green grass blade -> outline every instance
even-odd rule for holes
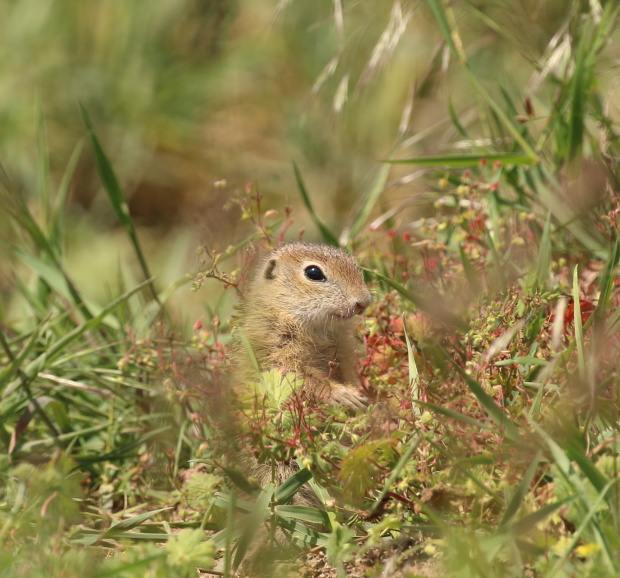
[[[492,428],[488,425],[476,419],[448,408],[434,404],[418,401],[417,404],[434,412],[459,422],[484,430],[489,430]]]
[[[535,455],[515,490],[511,499],[507,506],[505,511],[499,523],[500,528],[506,526],[513,521],[524,501],[528,493],[530,485],[535,475],[541,461],[542,452],[538,451]]]
[[[263,490],[256,502],[254,509],[247,517],[241,534],[238,541],[232,566],[232,570],[236,571],[247,554],[251,544],[252,540],[256,535],[262,523],[269,515],[271,500],[275,489],[273,484],[268,484]]]
[[[29,235],[35,245],[47,262],[52,264],[63,278],[72,302],[78,307],[85,319],[91,319],[92,315],[76,287],[63,267],[61,262],[54,248],[40,227],[30,211],[28,207],[20,195],[14,194],[11,199],[7,199],[4,207],[14,219],[17,224]],[[22,250],[21,254],[26,254]]]
[[[568,456],[577,463],[585,476],[595,489],[600,493],[607,485],[609,481],[599,470],[593,462],[588,457],[583,450],[574,440],[570,440],[565,446],[565,449]],[[613,507],[613,503],[609,505]]]
[[[152,279],[150,271],[142,250],[125,197],[112,166],[101,145],[94,131],[92,122],[85,108],[80,104],[81,112],[87,131],[98,173],[104,188],[107,193],[113,208],[120,222],[127,232],[141,267],[145,279]],[[149,289],[154,300],[159,303],[159,298],[153,284],[149,282]]]
[[[64,218],[66,201],[70,191],[70,186],[79,160],[83,149],[83,142],[79,142],[73,150],[70,158],[57,191],[55,203],[52,210],[50,227],[49,228],[49,236],[50,242],[54,247],[58,255],[61,255],[63,251],[63,241],[65,234],[65,223]]]
[[[612,252],[606,264],[605,269],[600,282],[601,290],[594,316],[597,321],[601,321],[606,318],[612,291],[614,287],[616,275],[614,273],[619,261],[620,253],[620,239],[616,239]]]
[[[395,281],[377,271],[362,267],[364,272],[374,277],[390,286],[420,309],[427,312],[432,316],[461,330],[466,331],[468,327],[464,321],[447,310],[438,300],[434,300],[432,303],[418,296]]]
[[[530,366],[534,365],[539,366],[545,366],[549,364],[549,360],[528,356],[521,356],[513,358],[504,360],[500,360],[492,364],[498,367],[512,365],[525,365]]]
[[[486,393],[481,385],[464,371],[459,365],[446,354],[446,359],[450,360],[458,373],[465,381],[480,403],[486,410],[493,421],[499,426],[504,428],[506,437],[514,441],[518,441],[520,437],[517,427],[510,419],[504,410],[498,406],[492,398]]]
[[[31,270],[37,273],[40,279],[44,281],[61,296],[71,301],[75,301],[80,296],[75,289],[72,292],[70,282],[63,268],[51,263],[47,260],[39,259],[27,253],[16,247],[12,247],[13,253]],[[92,319],[92,312],[83,299],[75,305],[79,305],[79,310],[88,312],[88,319]]]
[[[474,295],[479,295],[482,289],[479,280],[479,274],[475,270],[472,265],[464,250],[462,245],[459,245],[459,253],[465,276],[472,291]]]
[[[547,287],[550,278],[551,270],[552,253],[551,234],[551,213],[548,212],[543,231],[543,234],[541,239],[539,248],[536,272],[536,277],[537,287],[543,289]]]
[[[291,500],[294,495],[298,492],[301,487],[313,477],[311,472],[307,468],[303,468],[290,477],[277,488],[274,494],[274,500],[280,504],[285,504]]]
[[[323,510],[316,508],[304,506],[288,505],[277,505],[275,508],[275,513],[279,516],[286,519],[295,519],[310,523],[323,525],[329,528],[330,522],[328,514]]]
[[[569,100],[571,108],[569,119],[568,144],[568,161],[579,161],[581,153],[585,130],[585,117],[587,97],[587,93],[589,89],[591,75],[591,71],[588,61],[588,56],[589,34],[584,33],[580,36],[577,48],[577,52],[575,62],[575,69],[572,78],[572,88]]]
[[[347,244],[349,240],[354,239],[370,215],[380,195],[383,191],[388,177],[390,168],[388,164],[384,164],[380,169],[372,185],[362,197],[360,208],[353,220],[351,227],[343,235],[343,244]]]
[[[44,227],[49,231],[52,209],[50,197],[49,174],[49,156],[47,148],[47,142],[45,126],[41,105],[41,95],[38,93],[36,101],[37,148],[38,165],[37,174],[37,189],[39,202],[42,212]]]
[[[307,549],[315,548],[316,546],[325,547],[328,543],[329,538],[327,534],[314,530],[291,519],[286,519],[280,518],[278,521],[278,525],[282,528],[291,533],[291,539],[299,545]]]
[[[396,465],[385,482],[381,492],[373,504],[370,510],[370,514],[374,513],[378,509],[397,479],[403,469],[413,454],[417,449],[423,440],[422,436],[417,436],[406,444],[407,448],[400,457]]]
[[[419,416],[421,412],[415,403],[420,397],[420,379],[419,374],[415,360],[411,341],[406,330],[405,316],[403,314],[403,324],[407,348],[408,365],[409,375],[409,392],[410,398],[413,403],[412,411],[414,416]]]
[[[584,343],[583,325],[582,320],[580,298],[579,283],[578,266],[575,266],[573,276],[573,286],[572,291],[573,295],[574,313],[575,340],[577,351],[579,372],[580,378],[583,384],[586,384],[587,375],[586,370]]]
[[[466,62],[466,58],[464,54],[461,50],[458,50],[453,38],[453,32],[449,24],[442,6],[441,4],[441,0],[426,0],[436,20],[442,34],[444,40],[449,48],[452,55],[463,63]]]
[[[576,49],[574,70],[572,74],[568,99],[570,110],[568,121],[568,160],[577,170],[582,155],[583,143],[587,128],[588,113],[587,106],[593,92],[594,74],[596,67],[596,58],[615,27],[619,9],[613,2],[607,2],[598,22],[593,19],[587,19],[581,27]]]
[[[574,501],[575,497],[574,496],[551,504],[546,505],[532,513],[525,516],[516,521],[512,527],[517,535],[520,534],[529,532],[540,523],[553,514],[559,509]]]
[[[522,135],[520,127],[516,125],[514,121],[507,116],[499,105],[491,96],[478,79],[471,69],[467,61],[465,54],[461,48],[456,45],[453,39],[459,35],[450,24],[440,0],[426,0],[437,22],[444,39],[452,54],[457,58],[470,81],[477,91],[483,98],[497,117],[500,122],[520,146],[525,156],[529,159],[529,163],[533,163],[538,161],[538,156],[533,148]]]
[[[101,313],[95,317],[77,327],[49,346],[47,350],[36,358],[24,369],[25,378],[28,382],[35,378],[38,372],[48,365],[62,353],[67,347],[71,343],[79,338],[87,331],[98,328],[108,314],[130,297],[152,282],[152,280],[147,280],[115,299],[102,309]],[[22,378],[10,383],[3,394],[3,397],[9,395],[22,384]]]
[[[308,193],[303,181],[301,173],[297,164],[293,161],[293,169],[298,187],[302,200],[312,219],[319,230],[325,243],[336,246],[339,246],[338,238],[331,232],[327,226],[315,211]]]
[[[426,157],[421,157],[406,159],[384,160],[383,163],[394,164],[411,164],[419,166],[427,166],[451,168],[465,168],[478,167],[481,161],[485,161],[489,163],[500,162],[505,165],[510,166],[532,165],[535,161],[531,156],[514,153],[501,153],[489,152],[489,154],[447,155],[441,155]]]
[[[575,549],[579,543],[581,536],[596,520],[596,516],[599,507],[605,500],[609,491],[614,485],[620,481],[620,477],[611,480],[602,488],[583,519],[573,534],[570,543],[564,547],[564,553],[547,574],[551,578],[561,571],[569,556],[573,554]],[[603,556],[611,575],[617,575],[620,569],[612,560],[617,560],[617,554],[609,544],[603,531],[595,531]]]
[[[454,104],[452,98],[449,98],[448,107],[449,105],[449,112],[452,122],[459,133],[466,139],[470,139],[469,133],[465,129],[462,125],[459,118],[457,113],[454,107]]]
[[[22,366],[38,342],[41,331],[45,331],[47,327],[47,321],[38,325],[28,339],[20,344],[21,348],[17,355],[14,355],[9,344],[6,340],[4,332],[0,331],[0,343],[10,362],[7,366],[0,371],[0,390],[8,380],[12,377],[15,372],[20,371]]]
[[[162,512],[172,509],[170,506],[166,508],[163,508],[154,510],[140,514],[127,519],[122,520],[110,526],[101,537],[102,539],[114,537],[119,534],[135,528],[147,520]]]

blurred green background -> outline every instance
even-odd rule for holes
[[[224,208],[230,197],[250,183],[267,198],[263,207],[281,211],[286,204],[294,205],[295,227],[307,227],[306,240],[316,239],[316,231],[300,202],[291,162],[297,161],[317,211],[334,231],[342,230],[357,200],[375,181],[383,159],[441,154],[472,147],[472,141],[463,142],[449,114],[450,106],[471,135],[488,140],[492,132],[477,111],[481,98],[460,67],[453,64],[427,2],[370,0],[348,1],[225,0],[5,0],[0,3],[0,162],[10,187],[34,202],[40,189],[37,141],[44,136],[49,157],[51,189],[60,182],[74,151],[79,155],[66,211],[67,253],[69,272],[88,297],[103,303],[116,293],[120,274],[132,280],[132,251],[97,177],[78,104],[85,106],[124,189],[159,291],[197,269],[196,248],[206,242],[224,247],[244,236],[238,208]],[[588,3],[562,0],[479,1],[454,2],[452,7],[473,73],[494,98],[502,99],[501,86],[524,115],[541,124],[554,104],[553,83],[544,81],[567,65],[566,30]],[[424,210],[424,193],[436,177],[414,167],[394,166],[378,202],[377,214],[393,209],[401,226]],[[189,322],[199,316],[205,302],[219,291],[214,281],[207,290],[192,294],[187,284],[170,304],[174,313]],[[617,43],[608,47],[609,73],[597,79],[612,116],[618,111],[617,83],[612,72]],[[12,269],[21,266],[4,246],[0,260],[0,287],[6,296],[12,295]],[[5,216],[0,218],[4,241],[13,242]],[[19,318],[18,303],[8,302],[9,317]],[[538,66],[543,60],[550,64],[546,71]],[[44,135],[36,120],[43,118]]]

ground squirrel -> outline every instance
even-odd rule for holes
[[[337,247],[318,244],[296,242],[283,245],[269,253],[259,267],[248,289],[239,328],[249,343],[261,372],[277,369],[303,376],[305,389],[331,404],[342,404],[353,409],[362,408],[367,400],[359,390],[360,382],[357,372],[357,349],[352,318],[366,309],[372,301],[356,259]],[[238,375],[245,380],[256,380],[256,373],[245,347],[239,346],[238,351]]]
[[[234,351],[233,385],[243,408],[249,392],[253,409],[236,413],[246,426],[245,418],[261,417],[262,399],[253,395],[261,390],[255,386],[260,380],[250,351],[254,354],[260,374],[279,369],[284,374],[294,374],[298,394],[354,409],[365,407],[367,399],[360,392],[353,318],[369,306],[371,298],[356,260],[341,249],[330,246],[298,242],[284,245],[270,252],[258,267],[246,293],[238,323],[238,334]],[[279,486],[299,470],[292,455],[268,456],[237,450],[233,459],[263,487],[270,483]],[[257,567],[279,549],[290,546],[288,536],[280,529],[272,536],[274,541],[267,546],[267,535],[264,529],[257,534],[256,542],[249,557]],[[308,485],[303,485],[292,498],[292,504],[322,508],[323,503]]]

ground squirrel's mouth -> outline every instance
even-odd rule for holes
[[[332,313],[331,316],[334,320],[335,319],[342,321],[345,321],[350,319],[356,315],[356,310],[351,310],[353,311],[348,311],[345,313]]]

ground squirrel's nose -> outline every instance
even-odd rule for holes
[[[358,315],[364,312],[370,303],[370,302],[369,298],[368,300],[364,299],[366,300],[356,302],[354,307],[355,311],[355,314]]]

